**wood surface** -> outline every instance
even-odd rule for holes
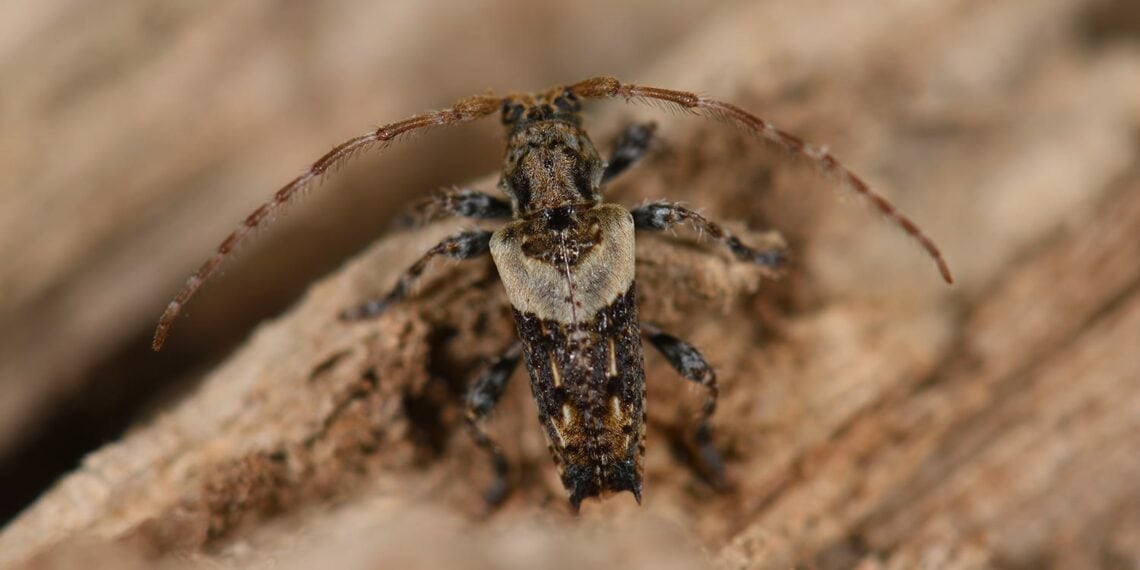
[[[479,495],[491,472],[462,430],[460,399],[466,379],[513,340],[513,325],[493,268],[483,261],[435,264],[415,297],[376,321],[345,326],[336,312],[389,286],[401,268],[465,220],[388,233],[311,285],[297,303],[262,325],[217,365],[190,350],[161,375],[202,378],[141,419],[121,438],[96,450],[0,532],[0,566],[73,567],[101,561],[127,567],[386,567],[565,568],[604,564],[660,568],[1140,568],[1140,354],[1140,25],[1131,3],[1061,0],[811,1],[724,3],[705,13],[647,9],[637,47],[613,31],[595,36],[627,50],[622,69],[591,63],[605,48],[560,63],[572,77],[548,78],[540,12],[518,15],[537,51],[533,79],[571,81],[591,72],[616,72],[638,83],[694,90],[739,104],[829,149],[914,219],[941,246],[957,280],[947,288],[924,253],[847,190],[730,126],[648,106],[599,105],[587,124],[603,149],[626,121],[655,119],[661,140],[650,155],[611,188],[611,200],[631,206],[655,197],[682,200],[756,243],[784,239],[795,262],[782,277],[735,263],[725,251],[684,231],[639,239],[638,283],[642,316],[700,347],[717,369],[723,397],[713,425],[736,489],[713,493],[671,452],[673,435],[689,423],[703,396],[654,355],[648,357],[650,431],[644,506],[621,494],[570,515],[540,432],[524,374],[517,373],[489,427],[512,459],[518,488],[500,512],[483,519]],[[462,74],[433,82],[409,67],[383,103],[371,102],[376,73],[338,84],[339,101],[308,100],[314,117],[288,116],[284,102],[193,99],[205,109],[229,101],[233,109],[205,125],[172,101],[119,100],[119,111],[91,125],[92,145],[69,139],[45,155],[5,137],[5,155],[34,196],[8,183],[0,197],[24,210],[4,208],[5,261],[5,335],[30,341],[0,378],[9,407],[18,389],[68,392],[105,353],[139,341],[177,283],[259,199],[359,125],[442,105],[493,82],[497,91],[545,86],[495,65],[486,79]],[[245,333],[210,331],[203,320],[238,326],[231,307],[273,295],[267,282],[285,280],[300,243],[354,219],[322,216],[362,208],[360,188],[376,186],[372,173],[349,169],[291,211],[293,239],[272,232],[229,265],[237,275],[218,281],[173,331],[171,345]],[[303,42],[291,52],[224,31],[277,11],[266,2],[245,7],[185,8],[199,20],[176,28],[199,47],[160,67],[175,76],[220,60],[245,81],[273,81],[272,58],[318,58],[312,69],[357,65],[349,58],[312,56]],[[417,187],[468,182],[490,190],[501,141],[492,121],[463,138],[432,134],[378,162],[385,185],[403,175],[408,197]],[[185,146],[212,158],[186,170],[176,198],[159,149],[223,126],[238,133],[228,147]],[[131,183],[111,194],[66,189],[97,174],[44,167],[57,154],[88,161]],[[392,36],[371,38],[369,48],[417,45],[410,26],[442,8],[425,4],[423,15],[392,14]],[[110,148],[160,157],[122,170],[102,154]],[[579,18],[575,37],[611,14],[587,5],[562,13]],[[99,132],[148,128],[163,117],[154,135],[99,143]],[[75,344],[70,357],[50,358],[51,350],[18,329]],[[443,182],[432,177],[443,157],[471,157],[469,169],[448,166]],[[53,124],[32,119],[22,128],[43,143]],[[240,140],[303,140],[303,147],[253,145]],[[29,389],[14,378],[66,378]],[[36,204],[61,208],[44,220],[31,215]],[[26,426],[0,429],[15,447]],[[58,232],[48,241],[30,227],[38,222]],[[468,18],[505,26],[490,10]],[[389,193],[385,215],[401,209],[398,193]],[[116,290],[127,310],[97,292]],[[156,366],[123,356],[121,366]]]

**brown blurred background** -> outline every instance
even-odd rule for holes
[[[17,1],[0,6],[0,142],[0,388],[0,519],[7,519],[88,451],[109,440],[193,372],[204,370],[244,337],[255,323],[284,309],[312,281],[376,238],[411,198],[491,172],[501,153],[495,122],[423,136],[376,159],[370,156],[328,181],[271,229],[251,241],[189,308],[164,352],[152,354],[147,343],[158,315],[189,274],[248,212],[333,144],[383,122],[447,104],[474,92],[537,89],[592,74],[629,75],[657,57],[696,23],[724,9],[715,3],[641,1],[624,3],[430,2],[122,2]]]
[[[931,340],[942,352],[920,359],[925,382],[959,378],[1033,376],[1031,364],[1078,343],[1085,332],[1137,303],[1139,256],[1127,257],[1139,241],[1140,9],[1132,0],[953,0],[939,3],[810,1],[798,3],[653,1],[548,3],[502,0],[471,2],[124,1],[99,4],[61,0],[10,0],[0,5],[0,448],[0,522],[10,519],[92,451],[191,391],[195,381],[243,341],[257,323],[286,309],[314,281],[375,240],[412,199],[439,187],[466,183],[493,172],[502,151],[496,121],[428,134],[346,167],[250,242],[190,304],[161,354],[148,349],[154,322],[184,280],[242,218],[330,146],[369,128],[480,91],[532,90],[597,74],[705,93],[740,103],[834,151],[916,218],[943,248],[960,281],[954,290],[942,290],[919,253],[837,192],[813,191],[808,200],[830,214],[798,217],[794,206],[765,218],[789,236],[814,300],[907,296],[937,305],[944,320]],[[1134,567],[1139,564],[1140,493],[1123,483],[1140,472],[1130,462],[1108,476],[1113,500],[1125,505],[1111,555],[1093,561],[1099,567]],[[1106,342],[1100,361],[1123,362],[1111,371],[1128,379],[1118,402],[1124,435],[1140,414],[1140,362],[1121,355],[1129,344]],[[911,519],[880,514],[865,518],[872,531],[813,560],[842,567]],[[1025,417],[1002,417],[973,433],[979,440],[1023,430]],[[1065,559],[1006,546],[1000,554],[1028,567]],[[890,498],[896,508],[934,486],[923,470],[908,491]],[[977,447],[959,442],[948,447],[969,456]],[[1097,486],[1098,478],[1072,476],[1083,485]],[[1026,330],[1045,336],[1018,344]]]

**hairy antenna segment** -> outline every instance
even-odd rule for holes
[[[376,146],[384,147],[400,135],[426,127],[451,125],[466,122],[487,116],[499,110],[503,99],[490,95],[463,98],[450,108],[413,116],[400,121],[380,126],[372,131],[339,144],[316,161],[303,173],[278,190],[271,199],[254,210],[218,247],[213,255],[190,277],[174,299],[167,305],[157,325],[152,343],[153,350],[157,351],[161,349],[172,325],[184,306],[244,238],[264,223],[267,216],[290,202],[324,174],[355,154]]]
[[[673,104],[685,110],[701,113],[711,117],[727,119],[746,128],[754,134],[792,154],[802,157],[825,173],[838,179],[845,185],[865,197],[883,215],[892,221],[920,245],[935,262],[942,278],[948,283],[953,283],[952,274],[938,247],[917,225],[883,196],[872,190],[869,185],[847,168],[825,148],[812,145],[735,105],[707,98],[688,92],[622,83],[614,77],[594,77],[575,84],[568,88],[579,96],[587,98],[605,98],[622,97],[627,100],[642,99],[658,100]]]

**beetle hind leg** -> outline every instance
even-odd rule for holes
[[[723,458],[713,444],[710,423],[710,419],[716,409],[719,391],[715,372],[697,349],[690,344],[664,332],[656,326],[642,322],[641,327],[643,334],[666,359],[681,376],[706,388],[707,393],[691,440],[686,442],[692,448],[686,450],[699,474],[718,490],[727,490],[730,486],[726,478]]]
[[[467,395],[465,422],[469,434],[477,445],[488,454],[495,476],[494,482],[486,489],[484,496],[488,509],[492,510],[501,504],[510,492],[509,469],[506,457],[501,448],[486,432],[483,428],[482,422],[497,404],[504,391],[510,377],[520,361],[522,354],[522,344],[517,342],[491,363],[490,367],[476,379]]]

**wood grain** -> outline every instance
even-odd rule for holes
[[[732,128],[647,107],[601,107],[591,125],[602,148],[624,121],[654,116],[662,144],[612,188],[611,198],[626,205],[661,196],[682,201],[757,243],[783,234],[796,262],[778,281],[685,233],[639,239],[638,292],[644,317],[696,344],[717,368],[723,400],[713,423],[737,488],[725,496],[712,492],[670,454],[670,436],[689,422],[702,397],[652,354],[648,360],[650,426],[644,507],[623,496],[583,505],[582,517],[571,517],[547,454],[523,375],[516,375],[490,427],[515,462],[518,491],[490,520],[479,518],[479,491],[492,477],[482,457],[462,433],[458,401],[467,378],[514,337],[495,271],[485,262],[435,265],[415,298],[376,321],[348,326],[335,321],[338,310],[388,286],[398,270],[462,221],[389,234],[312,287],[296,305],[265,325],[203,378],[199,387],[91,456],[0,533],[0,566],[21,561],[52,568],[103,559],[143,567],[245,567],[273,560],[297,568],[334,561],[346,566],[580,567],[621,561],[630,567],[807,568],[1124,568],[1140,566],[1140,357],[1140,166],[1135,135],[1140,118],[1140,28],[1100,28],[1105,13],[1131,14],[1126,3],[979,1],[725,4],[629,79],[728,99],[828,148],[915,219],[941,246],[959,282],[947,289],[921,252],[854,198]]]

